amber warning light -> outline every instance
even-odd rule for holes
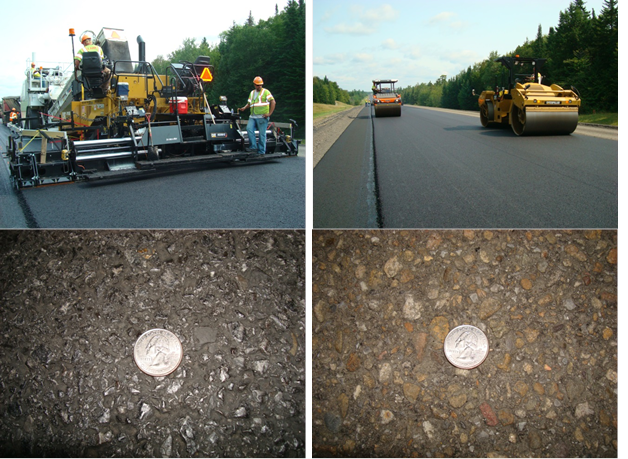
[[[70,28],[69,31],[69,36],[75,36],[75,30],[74,28]]]

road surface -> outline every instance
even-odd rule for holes
[[[17,192],[11,188],[6,157],[2,154],[0,166],[0,227],[5,228],[248,228],[305,228],[305,156],[300,155],[266,163],[237,166],[206,165],[193,170],[179,169],[139,178],[75,183],[24,189]],[[6,153],[6,126],[0,126],[1,153]]]
[[[371,118],[370,107],[365,107],[313,170],[313,196],[314,228],[617,228],[618,213],[618,141],[583,134],[584,128],[568,136],[517,137],[508,129],[485,129],[480,124],[479,117],[457,112],[404,106],[401,117]]]

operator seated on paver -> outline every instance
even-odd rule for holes
[[[17,124],[18,116],[18,112],[17,114],[16,108],[12,108],[11,112],[9,116],[9,122],[15,124]]]
[[[87,34],[83,34],[81,38],[81,43],[83,44],[83,48],[78,51],[74,61],[75,65],[75,70],[78,70],[83,58],[83,54],[89,52],[97,52],[100,56],[101,60],[104,60],[105,57],[101,47],[92,43],[92,37]],[[102,71],[103,78],[103,82],[101,88],[105,93],[109,90],[110,86],[111,74],[111,70],[105,66],[103,66]]]

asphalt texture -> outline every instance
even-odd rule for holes
[[[179,167],[156,173],[148,173],[139,177],[28,188],[16,192],[10,185],[7,158],[3,156],[0,168],[0,203],[4,209],[0,218],[0,228],[69,228],[102,229],[106,228],[125,229],[133,228],[240,229],[305,229],[305,157],[302,151],[299,155],[260,163],[248,163],[240,165],[202,165],[192,169]],[[6,126],[0,126],[0,131],[6,131]],[[0,134],[0,141],[6,140]]]
[[[373,131],[369,110],[363,109],[345,130],[318,163],[313,174],[313,216],[314,228],[370,228],[378,226],[378,221],[376,203],[373,155]]]
[[[0,356],[0,457],[48,457],[304,457],[305,451],[305,231],[4,231],[0,232],[0,345],[2,349]],[[177,370],[166,377],[152,377],[141,372],[134,362],[133,349],[138,336],[152,328],[164,328],[175,333],[183,345],[183,359]]]
[[[312,231],[312,440],[314,457],[618,457],[618,376],[617,231],[590,230],[426,231],[414,230],[360,231]],[[490,349],[486,360],[474,370],[457,369],[444,358],[443,341],[450,330],[462,324],[474,325],[486,333]]]
[[[509,129],[484,129],[477,118],[457,113],[404,106],[400,117],[370,118],[370,108],[366,106],[314,169],[314,228],[366,228],[365,202],[371,198],[363,170],[367,165],[370,131],[367,125],[372,122],[375,175],[380,227],[388,228],[616,228],[618,224],[618,142],[575,133],[571,135],[518,137]]]

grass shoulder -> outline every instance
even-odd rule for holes
[[[618,113],[595,113],[591,114],[579,114],[579,123],[587,123],[600,124],[614,126],[618,126]]]
[[[315,119],[327,116],[350,109],[356,107],[354,106],[339,102],[337,101],[335,105],[327,104],[313,103],[313,118]]]

